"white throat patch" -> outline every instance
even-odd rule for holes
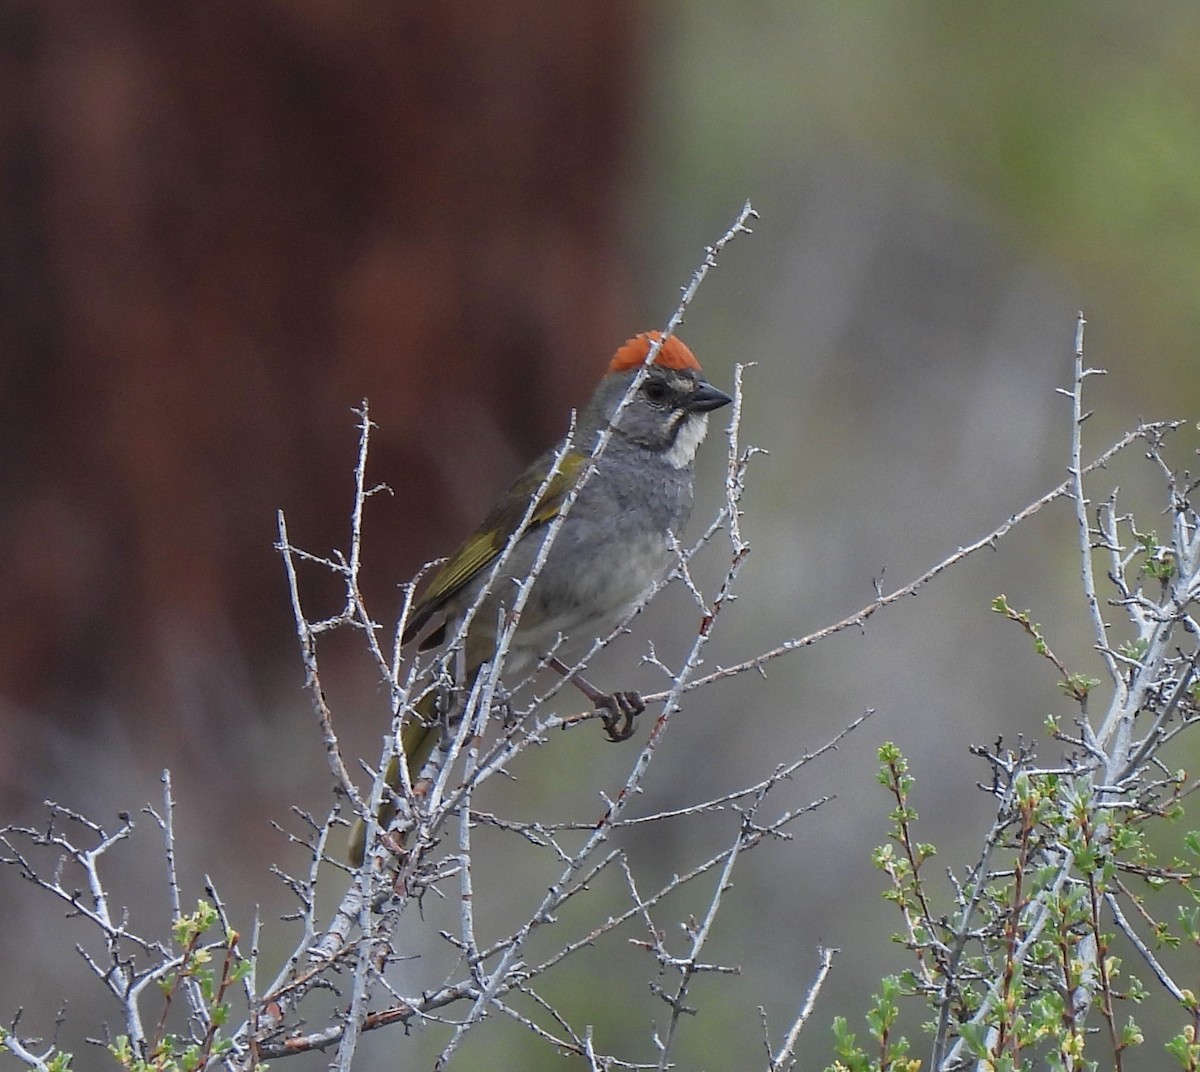
[[[708,427],[708,413],[685,413],[673,444],[664,454],[664,458],[673,468],[681,469],[691,465],[698,449],[706,435]]]

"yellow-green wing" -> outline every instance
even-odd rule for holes
[[[497,558],[524,516],[531,498],[545,481],[545,474],[555,455],[550,453],[534,463],[519,477],[503,500],[491,511],[478,528],[434,575],[428,587],[412,609],[402,640],[407,642],[417,635],[431,618],[446,606],[448,602]],[[588,458],[586,454],[572,450],[563,457],[558,471],[536,505],[527,531],[531,531],[553,519]],[[421,646],[428,647],[441,641],[440,633],[436,633]]]

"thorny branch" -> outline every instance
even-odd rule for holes
[[[679,579],[702,610],[700,625],[682,662],[669,667],[651,646],[645,661],[666,676],[670,686],[644,699],[662,705],[623,782],[593,821],[514,820],[477,806],[489,778],[510,775],[515,757],[595,715],[549,711],[564,682],[536,693],[529,678],[509,691],[510,717],[493,727],[504,659],[518,616],[577,490],[554,521],[530,576],[518,586],[492,662],[461,702],[461,718],[415,780],[399,762],[400,786],[392,791],[382,774],[398,752],[398,732],[418,701],[441,684],[488,587],[440,659],[401,658],[400,645],[417,580],[403,587],[404,604],[387,645],[359,587],[364,509],[369,497],[387,489],[366,480],[371,421],[365,400],[359,411],[359,447],[347,554],[317,557],[294,546],[281,512],[278,532],[309,694],[337,794],[368,824],[368,855],[338,906],[323,920],[317,886],[348,870],[328,852],[330,834],[343,821],[335,812],[321,821],[297,811],[300,833],[284,833],[306,861],[301,875],[276,872],[296,898],[299,939],[271,981],[263,983],[258,922],[244,962],[223,902],[209,883],[216,941],[193,929],[177,944],[139,937],[110,899],[101,864],[135,829],[129,816],[112,832],[52,803],[47,829],[0,829],[0,858],[99,932],[104,953],[78,952],[117,1000],[131,1049],[145,1060],[179,1020],[187,1037],[208,1048],[210,1066],[237,1070],[311,1050],[334,1049],[331,1067],[349,1072],[362,1034],[390,1026],[444,1025],[445,1039],[436,1067],[448,1068],[472,1033],[496,1012],[558,1050],[584,1057],[590,1069],[670,1068],[696,976],[737,971],[702,958],[736,868],[745,852],[790,837],[790,827],[830,798],[777,807],[780,788],[864,721],[864,713],[828,742],[746,786],[644,815],[629,814],[686,693],[751,670],[869,620],[983,548],[994,548],[1011,530],[1059,498],[1070,497],[1076,507],[1089,612],[1114,699],[1097,731],[1082,712],[1074,755],[1056,772],[1036,767],[1032,751],[979,751],[992,766],[1000,817],[975,865],[956,888],[958,910],[950,920],[935,920],[929,902],[915,897],[907,934],[931,965],[920,977],[940,1001],[933,1067],[947,1070],[964,1064],[963,1025],[987,1026],[1013,978],[998,971],[973,1009],[963,1014],[969,952],[982,934],[978,919],[1013,829],[1022,821],[1026,780],[1046,774],[1083,776],[1105,806],[1148,806],[1180,790],[1168,777],[1147,783],[1163,742],[1196,719],[1196,650],[1182,651],[1177,633],[1198,634],[1193,605],[1200,594],[1200,539],[1186,481],[1177,484],[1158,451],[1173,422],[1142,423],[1085,466],[1082,461],[1082,383],[1099,370],[1084,369],[1080,317],[1071,405],[1074,430],[1068,479],[982,537],[838,623],[789,639],[746,661],[702,674],[703,655],[751,548],[741,528],[741,501],[755,448],[740,445],[745,366],[735,368],[723,504],[694,546],[675,548],[679,564],[660,587]],[[601,1050],[592,1023],[576,1024],[552,1000],[553,971],[584,950],[633,928],[665,1015],[652,1034],[656,1061],[649,1065]],[[360,788],[344,757],[321,681],[318,648],[325,633],[347,627],[361,633],[390,696],[394,719],[368,790]],[[1169,476],[1172,498],[1171,537],[1154,547],[1108,499],[1089,520],[1083,481],[1136,441]],[[692,866],[658,883],[645,883],[613,835],[632,828],[685,822],[705,814],[736,819],[722,843]],[[1053,877],[1008,917],[1008,970],[1023,965],[1051,926],[1055,900],[1079,882],[1074,848],[1028,837],[1025,848]],[[506,838],[540,852],[551,873],[514,924],[499,926],[492,901],[504,881],[482,846],[489,839]],[[421,964],[401,966],[400,921],[414,925],[425,899],[453,898],[458,926],[439,930],[445,958],[429,972]],[[776,1048],[765,1026],[767,1069],[788,1069],[837,951],[820,949],[818,970]],[[1138,634],[1133,645],[1114,646],[1102,613],[1090,556],[1099,551],[1109,556],[1109,575]],[[310,620],[301,596],[301,571],[313,567],[335,573],[345,585],[345,605],[331,617]],[[163,810],[145,810],[163,835],[170,912],[178,925],[188,918],[178,878],[170,779],[165,773]],[[1139,934],[1117,898],[1094,883],[1088,888],[1178,1001],[1186,994]],[[717,256],[756,216],[748,202],[728,231],[704,255],[663,333],[672,334]],[[677,894],[711,881],[700,912],[684,921],[685,949],[673,950],[662,920],[675,917]],[[724,532],[728,540],[720,582],[706,594],[689,567]],[[47,1068],[51,1050],[17,1036],[15,1022],[4,1044],[27,1067]],[[33,859],[42,849],[57,853],[85,876],[86,895]],[[390,798],[397,806],[398,855],[373,834],[379,806]],[[191,959],[202,953],[224,967],[215,989],[202,984]],[[247,1012],[241,1023],[229,1021],[223,1005],[240,982]],[[1072,993],[1071,1015],[1082,1020],[1095,996],[1083,982]],[[1093,924],[1081,948],[1097,965],[1103,955],[1101,929]],[[310,1011],[318,993],[334,1001],[328,1023]],[[627,621],[596,642],[579,667],[626,630]],[[531,521],[539,489],[495,570]],[[165,988],[168,1000],[150,1014],[147,999]],[[1135,577],[1148,570],[1162,584],[1156,592]],[[624,901],[602,899],[615,881]],[[549,952],[534,942],[556,935]],[[555,467],[573,441],[569,429]]]
[[[1112,930],[1118,931],[1195,1025],[1196,1000],[1150,946],[1170,940],[1168,931],[1119,877],[1141,878],[1151,891],[1174,884],[1200,898],[1200,868],[1181,862],[1168,869],[1156,865],[1140,831],[1148,822],[1177,810],[1184,791],[1182,774],[1172,771],[1161,754],[1165,743],[1200,720],[1196,603],[1200,595],[1200,519],[1187,497],[1196,485],[1174,473],[1161,455],[1163,439],[1179,422],[1144,423],[1088,467],[1081,463],[1085,380],[1102,372],[1084,365],[1082,314],[1076,324],[1073,387],[1062,391],[1072,406],[1069,478],[1038,503],[1066,495],[1074,502],[1083,595],[1106,682],[1068,671],[1026,614],[1014,613],[1002,596],[993,607],[1019,625],[1060,672],[1063,694],[1079,706],[1073,735],[1051,720],[1052,735],[1069,750],[1056,765],[1040,764],[1031,745],[973,749],[990,766],[997,813],[978,860],[961,882],[953,875],[955,910],[948,914],[935,905],[920,866],[933,849],[916,842],[907,794],[911,781],[902,757],[889,745],[885,780],[898,800],[891,845],[876,852],[905,920],[904,942],[917,958],[918,969],[908,975],[912,992],[924,996],[937,1013],[930,1067],[941,1072],[962,1068],[1023,1067],[1043,1047],[1065,1069],[1085,1068],[1089,1013],[1096,1010],[1118,1071],[1124,1050],[1140,1041],[1137,1029],[1119,1021],[1118,959],[1111,954]],[[1119,515],[1115,491],[1097,507],[1087,499],[1085,477],[1135,439],[1168,484],[1169,537],[1140,532],[1132,517]],[[1115,598],[1103,599],[1094,558],[1105,557]],[[1088,710],[1104,686],[1111,693],[1107,709],[1096,719]],[[1105,620],[1104,603],[1127,612],[1128,625]],[[1135,921],[1151,931],[1152,941],[1140,934]],[[1132,634],[1119,644],[1113,637],[1132,628]],[[1184,935],[1194,931],[1182,914]]]

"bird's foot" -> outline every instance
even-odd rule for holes
[[[638,692],[626,691],[603,696],[596,701],[609,742],[618,743],[628,739],[634,734],[636,718],[645,710],[646,705]]]
[[[554,656],[549,656],[546,664],[565,677],[591,702],[602,719],[609,740],[614,743],[626,740],[633,735],[636,717],[644,711],[646,706],[639,693],[632,691],[605,694]]]

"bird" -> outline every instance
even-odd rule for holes
[[[564,674],[602,711],[609,738],[618,742],[633,734],[635,717],[645,706],[636,692],[603,693],[570,669],[570,662],[627,618],[676,561],[678,543],[693,508],[695,455],[707,432],[709,413],[732,402],[731,397],[708,382],[693,352],[674,334],[645,330],[618,347],[592,397],[580,412],[571,437],[542,454],[519,476],[477,528],[435,572],[409,612],[402,637],[403,645],[421,637],[419,651],[428,650],[455,638],[467,613],[474,609],[459,655],[458,689],[468,690],[481,666],[495,655],[503,609],[512,605],[518,583],[530,574],[549,529],[573,490],[577,489],[521,610],[502,669],[511,677],[541,662]],[[447,722],[436,690],[426,693],[401,728],[401,750],[414,781],[440,738]],[[351,836],[349,862],[360,867],[365,855],[366,825],[359,819]],[[528,513],[528,524],[493,577],[493,567]],[[395,815],[395,805],[385,802],[376,819],[383,830]],[[393,790],[400,785],[397,757],[384,776]],[[609,439],[590,467],[597,442],[608,431]]]

